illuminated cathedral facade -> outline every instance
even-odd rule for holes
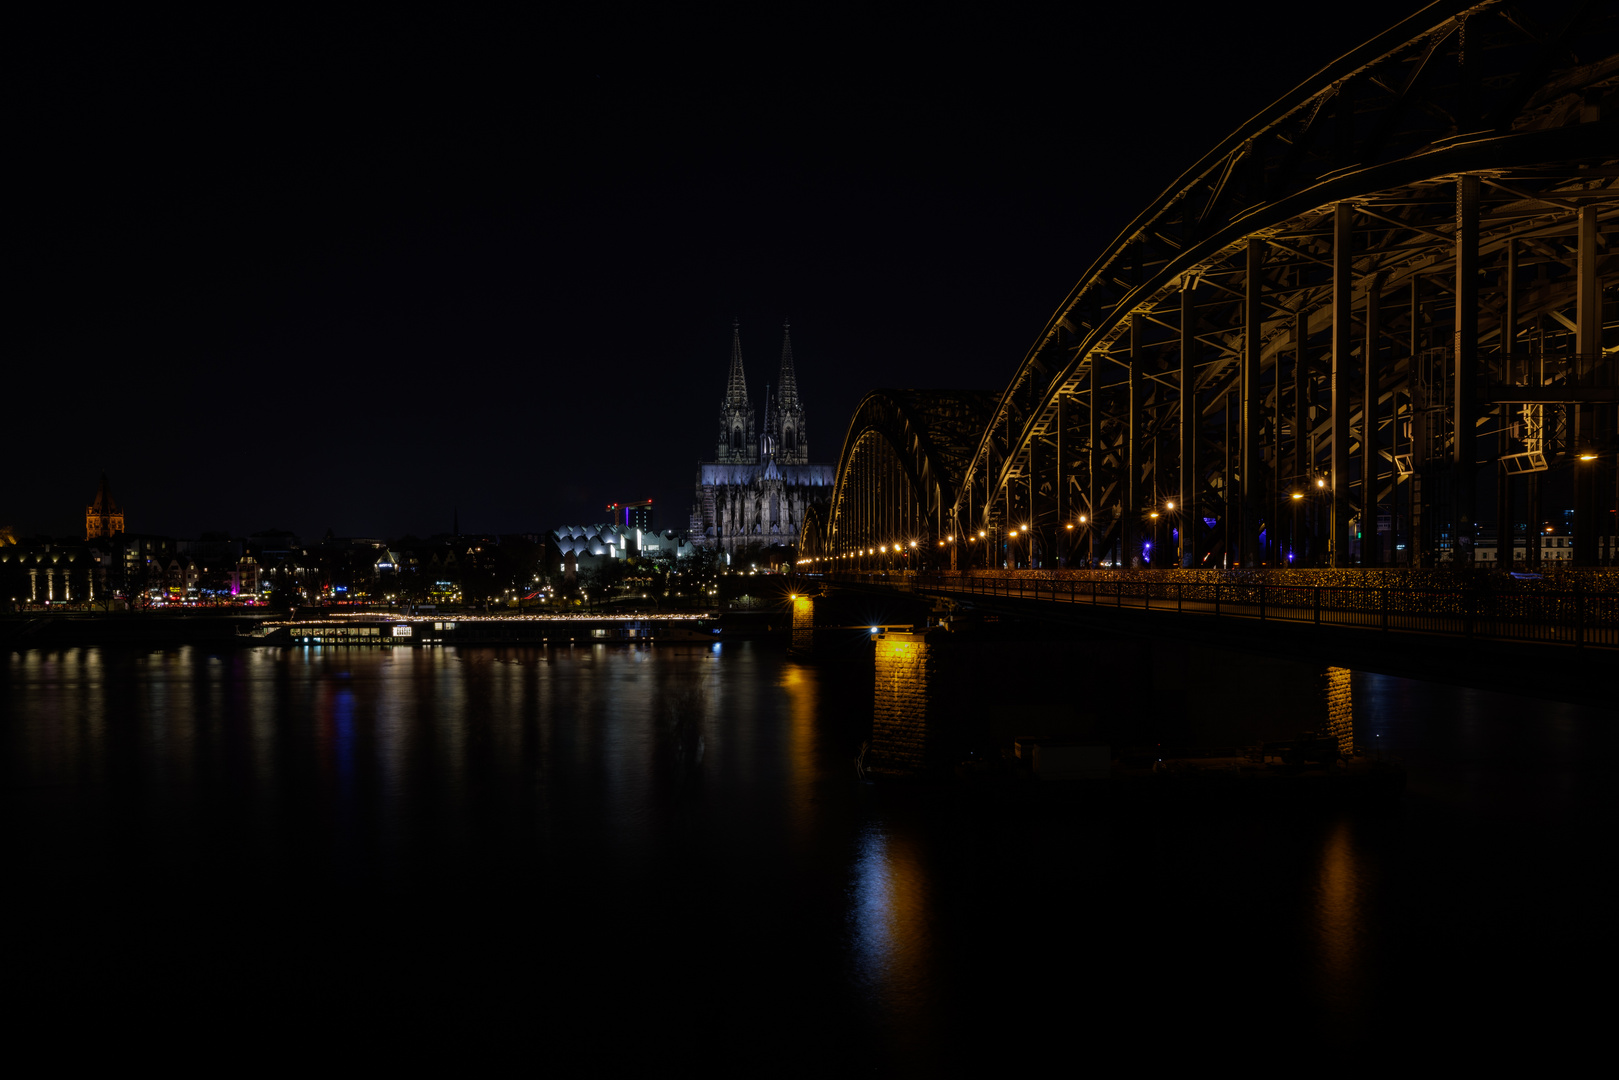
[[[690,519],[692,541],[731,555],[750,544],[796,546],[807,510],[817,501],[829,498],[835,479],[835,465],[811,463],[804,411],[798,391],[789,328],[785,324],[781,361],[776,383],[766,388],[763,426],[756,425],[757,415],[747,390],[738,326],[734,324],[732,354],[725,395],[722,401],[714,461],[699,463],[694,507]]]

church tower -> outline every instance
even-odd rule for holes
[[[740,345],[739,323],[733,321],[733,350],[726,395],[721,409],[719,441],[715,461],[724,464],[751,464],[756,462],[755,411],[748,397]]]
[[[795,370],[790,338],[790,324],[783,323],[784,338],[777,386],[769,413],[770,433],[776,460],[785,465],[807,464],[809,459],[803,409],[797,391]]]
[[[106,474],[103,472],[95,501],[87,507],[86,526],[86,539],[110,538],[125,531],[124,516],[122,509],[113,499]]]

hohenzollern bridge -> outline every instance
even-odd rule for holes
[[[1593,564],[1612,529],[1615,393],[1614,293],[1619,215],[1619,10],[1613,3],[1436,3],[1349,53],[1251,120],[1185,172],[1100,255],[1046,324],[1001,391],[874,389],[858,407],[839,459],[835,496],[801,554],[829,568],[888,565],[868,553],[894,543],[945,545],[948,566],[1164,565],[1199,567],[1431,565],[1476,559],[1479,491],[1496,492],[1495,521],[1539,524],[1547,475],[1572,473],[1572,563]],[[1525,543],[1518,529],[1518,561],[1535,562],[1553,549]],[[1498,528],[1491,557],[1511,562]]]
[[[1460,568],[1498,567],[1530,574],[1615,564],[1616,357],[1619,352],[1619,2],[1453,2],[1434,3],[1347,53],[1231,133],[1148,204],[1084,272],[1018,363],[983,360],[1003,390],[873,389],[859,405],[843,444],[831,504],[806,524],[799,570],[818,575],[912,574],[963,588],[1106,592],[1105,603],[1171,602],[1168,580],[1129,586],[1151,595],[1118,595],[1126,582],[1174,567],[1183,610],[1200,570],[1273,586],[1320,584],[1389,584],[1393,568],[1431,583]],[[1271,611],[1305,600],[1272,593]]]

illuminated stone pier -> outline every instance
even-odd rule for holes
[[[1351,677],[1351,669],[1340,667],[1329,667],[1325,674],[1326,710],[1328,730],[1337,741],[1340,753],[1351,756],[1355,750]]]
[[[943,747],[942,717],[938,715],[946,648],[941,631],[922,633],[889,632],[879,635],[875,643],[875,672],[872,737],[869,757],[872,767],[880,771],[915,773],[938,764]]]
[[[792,600],[793,608],[792,636],[790,650],[794,655],[811,655],[814,649],[815,597],[804,595],[795,595]]]

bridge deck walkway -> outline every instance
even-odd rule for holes
[[[1168,613],[1218,620],[1226,619],[1302,627],[1331,627],[1393,634],[1563,646],[1575,649],[1619,649],[1619,596],[1605,593],[1513,593],[1479,589],[1431,590],[1373,587],[1089,579],[907,575],[838,575],[836,580],[951,598],[996,599]]]

